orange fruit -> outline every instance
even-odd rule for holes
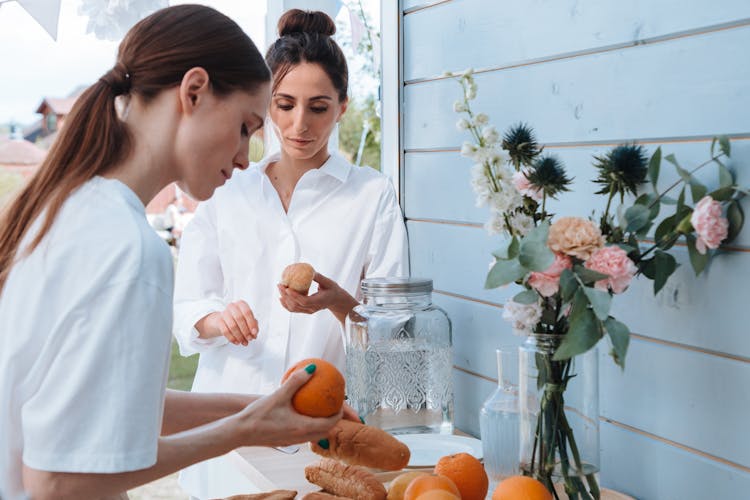
[[[282,378],[282,383],[295,371],[315,363],[316,368],[309,380],[293,395],[292,404],[296,411],[301,414],[313,417],[329,417],[335,415],[342,407],[345,395],[345,379],[338,369],[332,364],[320,358],[310,358],[299,361],[287,371]]]
[[[454,482],[450,479],[444,476],[433,474],[427,474],[413,479],[406,489],[403,498],[405,500],[417,500],[423,494],[431,490],[440,489],[452,493],[460,498],[460,493]]]
[[[511,476],[500,482],[494,491],[492,496],[492,500],[552,500],[553,496],[540,481],[530,477],[524,476]]]
[[[455,483],[459,490],[462,500],[484,500],[487,494],[489,484],[489,480],[482,463],[475,457],[467,453],[458,453],[456,454],[444,456],[439,459],[434,469],[434,473],[448,477]]]
[[[427,475],[427,472],[417,471],[409,471],[411,472],[406,472],[399,475],[392,480],[389,487],[387,495],[387,500],[403,500],[405,491],[409,484],[417,477]]]
[[[435,490],[430,490],[424,493],[417,498],[417,500],[462,500],[460,496],[455,495],[452,493],[444,490],[438,489],[433,489]]]

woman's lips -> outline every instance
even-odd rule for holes
[[[309,144],[313,142],[313,140],[309,139],[305,139],[289,138],[288,140],[294,144],[300,146],[304,146]]]

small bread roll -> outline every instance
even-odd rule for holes
[[[319,463],[310,465],[305,468],[305,476],[308,481],[319,486],[325,491],[341,497],[346,497],[359,500],[385,500],[387,494],[384,486],[372,473],[359,466],[347,465],[332,459],[323,458]]]
[[[308,493],[302,497],[302,500],[355,500],[348,497],[343,497],[325,492],[321,491],[319,492],[314,492]]]
[[[340,460],[348,464],[392,471],[400,470],[408,465],[410,458],[410,451],[408,446],[388,433],[376,427],[366,425],[341,418],[328,433],[329,449],[324,449],[314,442],[309,443],[313,452],[324,457]]]
[[[307,294],[312,283],[315,272],[314,268],[309,263],[297,263],[287,266],[283,271],[281,279],[281,284],[303,294]]]
[[[297,495],[297,491],[289,490],[275,490],[269,492],[253,494],[236,495],[224,498],[223,500],[294,500]]]

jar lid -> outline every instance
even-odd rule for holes
[[[361,283],[361,289],[363,294],[371,296],[376,295],[431,293],[433,289],[433,283],[431,279],[403,277],[388,277],[386,278],[370,278],[364,279]]]

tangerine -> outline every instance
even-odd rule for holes
[[[441,457],[438,461],[434,469],[434,473],[448,477],[455,483],[460,492],[462,500],[484,500],[487,494],[489,483],[488,477],[482,464],[477,458],[470,454],[466,453],[459,453]]]
[[[292,399],[292,404],[296,411],[301,414],[313,417],[330,417],[339,412],[342,407],[345,396],[345,379],[339,370],[331,363],[319,358],[310,358],[299,361],[287,371],[282,378],[282,384],[294,371],[312,364],[317,366],[309,380],[296,392]]]
[[[439,489],[433,489],[435,490],[430,490],[424,493],[417,498],[417,500],[461,500],[461,497],[447,491]]]
[[[454,482],[449,478],[445,476],[434,474],[429,474],[415,478],[411,481],[405,490],[403,500],[417,500],[420,496],[429,491],[437,489],[446,491],[452,493],[460,498],[460,493]]]
[[[511,476],[500,482],[494,491],[492,496],[492,500],[552,500],[552,495],[541,482],[533,478],[525,476]]]
[[[409,484],[417,477],[427,475],[427,472],[417,471],[409,471],[399,475],[392,480],[389,487],[387,495],[387,500],[404,500],[404,493]]]

